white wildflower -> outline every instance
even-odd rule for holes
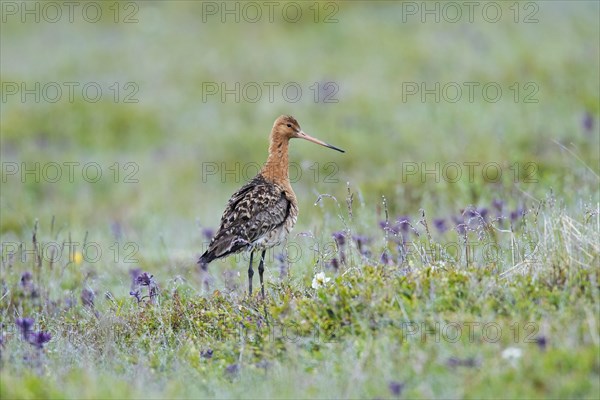
[[[502,358],[512,361],[519,359],[522,355],[522,349],[521,349],[517,347],[508,347],[502,351]]]
[[[324,272],[318,272],[314,277],[312,283],[312,288],[315,289],[322,287],[332,279],[328,277],[326,277]]]

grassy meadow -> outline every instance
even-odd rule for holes
[[[41,1],[3,2],[0,32],[0,152],[2,168],[0,198],[0,398],[598,398],[600,394],[600,34],[598,1],[437,2],[343,1],[310,2],[86,1],[70,3]],[[295,115],[305,132],[345,150],[345,155],[298,139],[290,143],[290,177],[300,205],[299,222],[285,244],[267,252],[265,299],[247,294],[247,253],[212,262],[204,275],[195,264],[217,226],[228,197],[257,172],[267,155],[268,135],[276,116]]]

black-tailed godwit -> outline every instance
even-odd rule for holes
[[[261,294],[264,299],[264,288],[263,277],[266,249],[279,245],[289,233],[297,221],[298,207],[296,196],[291,186],[288,173],[288,147],[290,139],[299,138],[342,152],[344,151],[334,146],[330,145],[303,132],[295,118],[288,116],[281,116],[275,120],[271,133],[268,158],[258,175],[231,196],[222,216],[219,229],[211,241],[207,250],[203,253],[198,262],[204,270],[212,260],[243,251],[250,251],[250,259],[248,271],[249,285],[249,294],[252,295],[253,261],[254,251],[262,251],[258,269],[260,278]]]

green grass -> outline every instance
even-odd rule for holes
[[[99,22],[21,23],[17,17],[2,23],[0,82],[4,90],[13,82],[98,82],[106,95],[99,101],[22,102],[18,94],[1,103],[2,189],[0,195],[2,258],[0,273],[0,398],[8,398],[596,398],[600,395],[599,194],[600,149],[599,8],[597,2],[538,2],[537,23],[514,23],[511,4],[502,3],[503,19],[492,25],[476,14],[474,23],[438,23],[404,15],[401,3],[340,2],[335,24],[312,23],[311,3],[302,3],[304,16],[299,23],[221,23],[218,16],[202,23],[202,2],[139,2],[138,24],[113,23],[108,17]],[[281,113],[294,114],[308,133],[347,150],[343,155],[296,140],[291,145],[292,176],[300,205],[299,222],[285,246],[269,251],[266,266],[267,300],[247,296],[247,254],[214,262],[204,276],[195,263],[206,245],[205,228],[215,228],[229,195],[246,181],[266,158],[267,136],[273,120]],[[254,103],[213,97],[203,101],[202,84],[206,83],[297,82],[305,92],[299,103],[286,102],[280,95]],[[480,96],[454,103],[417,95],[404,99],[403,85],[412,82],[443,85],[449,82],[497,83],[504,91],[498,103],[487,102]],[[132,295],[131,269],[152,273],[160,293],[139,303]],[[15,322],[22,317],[35,318],[35,329],[49,332],[53,338],[39,350],[23,339]],[[310,85],[336,82],[338,103],[315,103]],[[127,82],[137,84],[136,103],[124,103]],[[455,180],[443,173],[449,164],[461,166],[462,176]],[[330,280],[322,287],[312,288],[313,277],[322,271]],[[61,166],[61,178],[49,183],[52,165]],[[533,81],[537,103],[523,102]],[[116,103],[109,88],[117,81],[121,91]],[[520,18],[534,9],[520,2]],[[512,86],[517,82],[520,90],[516,103]],[[104,15],[111,16],[110,2],[103,5]],[[93,305],[81,297],[93,291]],[[72,180],[66,163],[74,163]],[[40,173],[22,174],[23,167]],[[410,226],[397,223],[408,217]]]

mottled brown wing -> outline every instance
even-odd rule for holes
[[[229,201],[221,219],[220,228],[211,242],[208,249],[200,259],[200,263],[207,263],[215,259],[246,249],[263,236],[283,223],[289,212],[290,202],[281,188],[261,178],[257,177],[237,191]]]

